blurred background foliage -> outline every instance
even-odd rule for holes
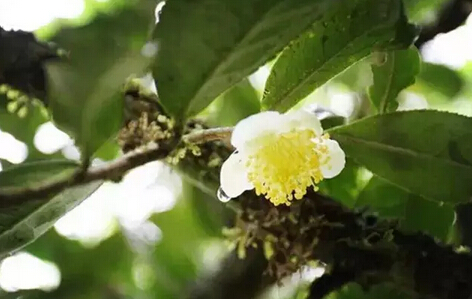
[[[4,260],[0,268],[0,286],[11,293],[1,293],[0,298],[13,298],[24,293],[30,298],[144,298],[183,298],[198,279],[217,271],[220,262],[229,251],[220,228],[230,224],[232,214],[217,200],[182,181],[177,175],[160,163],[151,163],[128,175],[122,183],[107,183],[103,192],[98,192],[75,210],[59,221],[55,227],[17,254]],[[457,242],[457,229],[453,207],[446,204],[440,205],[412,195],[374,176],[348,159],[347,167],[341,175],[320,185],[321,192],[331,196],[349,207],[361,209],[368,205],[370,211],[383,217],[398,219],[404,229],[414,231],[423,230],[446,242]],[[472,22],[469,17],[467,24],[452,32],[436,38],[421,48],[423,60],[417,82],[400,93],[400,109],[430,108],[450,111],[472,116],[472,56],[463,49],[472,43]],[[0,160],[3,171],[16,163],[63,157],[77,160],[78,154],[71,141],[49,123],[44,108],[37,105],[29,106],[26,114],[11,112],[11,103],[6,94],[0,94]],[[45,41],[52,40],[63,26],[78,26],[93,22],[99,13],[112,14],[124,5],[130,5],[129,0],[87,0],[70,2],[79,6],[76,14],[67,19],[54,19],[59,13],[34,28],[23,20],[66,5],[55,1],[43,1],[41,11],[32,11],[38,4],[28,1],[1,0],[0,5],[0,26],[6,28],[33,30],[38,38]],[[366,89],[373,83],[369,58],[357,63],[307,97],[300,105],[315,104],[326,108],[348,119],[355,119],[370,112],[366,101]],[[245,117],[259,111],[263,87],[271,66],[271,62],[223,94],[198,116],[213,126],[230,126]],[[405,4],[409,18],[424,25],[433,24],[446,0],[406,0]],[[313,272],[300,273],[264,294],[265,298],[304,298],[310,278],[317,274]],[[327,298],[335,299],[386,298],[405,298],[404,294],[385,288],[374,288],[366,296],[358,285],[349,285]],[[120,153],[114,141],[109,141],[97,153],[98,158],[109,161]],[[115,24],[117,32],[127,32],[130,23]],[[47,271],[45,261],[57,271]],[[33,262],[28,254],[40,259]],[[325,127],[339,124],[325,122]],[[126,43],[132,44],[134,39],[125,39]],[[22,259],[31,261],[23,264]]]

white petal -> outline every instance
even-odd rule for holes
[[[252,115],[242,120],[236,125],[232,134],[231,142],[234,147],[239,148],[243,147],[246,142],[256,138],[269,132],[277,130],[277,124],[280,123],[281,116],[278,112],[272,111],[267,111]]]
[[[241,154],[236,151],[223,163],[220,174],[220,181],[221,187],[225,194],[231,198],[237,197],[246,190],[250,190],[254,188],[252,184],[247,180],[247,174]]]
[[[297,128],[300,129],[311,129],[315,132],[318,137],[323,133],[323,130],[319,119],[315,113],[312,113],[304,109],[298,109],[300,110],[291,111],[285,114],[286,121],[286,125],[289,130]]]
[[[320,166],[321,171],[324,178],[332,178],[336,176],[341,172],[345,165],[345,154],[339,145],[337,141],[331,139],[323,141],[324,145],[326,145],[328,149],[327,153],[327,157],[323,157],[320,159],[328,158],[326,163]]]

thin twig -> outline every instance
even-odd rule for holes
[[[221,127],[219,128],[205,129],[203,130],[195,131],[184,136],[183,139],[185,142],[190,143],[199,144],[219,140],[224,142],[229,148],[233,148],[230,142],[231,136],[233,131],[233,127]]]
[[[142,148],[140,148],[126,154],[108,164],[102,166],[92,167],[84,173],[82,169],[79,169],[76,175],[68,178],[52,182],[47,184],[30,187],[7,188],[0,190],[0,207],[5,207],[32,200],[36,200],[61,191],[68,187],[82,185],[93,181],[106,180],[115,180],[121,177],[128,171],[136,167],[140,166],[149,162],[165,158],[171,152],[175,145],[167,147],[160,147],[154,143]]]
[[[0,189],[0,208],[38,199],[48,197],[48,195],[57,193],[69,187],[81,185],[95,181],[104,180],[116,180],[121,178],[127,171],[152,161],[163,159],[174,149],[178,141],[174,140],[172,143],[164,147],[157,145],[159,144],[152,143],[142,148],[138,148],[107,164],[90,168],[86,171],[82,168],[77,170],[76,174],[67,178],[35,186],[21,187],[11,187]],[[191,133],[182,137],[184,141],[192,143],[201,143],[218,140],[226,141],[231,146],[229,141],[233,128],[214,128]]]

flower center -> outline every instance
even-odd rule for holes
[[[264,194],[274,205],[285,204],[290,205],[290,201],[294,199],[300,199],[305,195],[308,187],[313,185],[317,191],[316,184],[320,182],[323,178],[322,174],[319,167],[327,161],[320,161],[327,151],[326,146],[316,142],[317,135],[311,130],[305,130],[296,130],[280,134],[273,134],[257,140],[257,150],[249,156],[247,161],[248,179],[254,185],[256,194],[259,195]]]

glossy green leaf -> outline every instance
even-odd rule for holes
[[[34,199],[29,198],[24,204],[19,198],[18,204],[13,203],[0,206],[0,256],[4,256],[11,252],[20,248],[33,241],[47,231],[59,218],[72,209],[86,198],[97,189],[101,182],[97,182],[67,189],[61,192]],[[36,187],[56,181],[66,179],[72,175],[78,168],[78,164],[67,160],[60,161],[47,161],[27,163],[11,167],[4,171],[0,172],[0,190],[7,190],[10,188],[27,188]]]
[[[436,92],[449,99],[456,97],[462,90],[465,84],[464,80],[458,72],[446,66],[432,63],[423,62],[421,66],[421,70],[417,78],[417,83],[411,89],[425,94],[427,95],[432,92]]]
[[[314,22],[320,19],[333,4],[331,0],[220,0],[174,0],[166,3],[160,16],[160,21],[156,27],[155,36],[159,44],[159,51],[153,72],[161,100],[168,112],[178,118],[183,118],[196,114],[206,107],[220,94],[253,72],[260,66],[271,59],[291,41],[308,28]]]
[[[327,131],[338,141],[346,154],[375,174],[412,193],[440,202],[456,203],[469,201],[472,194],[472,141],[472,118],[450,113],[428,110],[423,111],[408,111],[379,115],[367,118],[342,127],[337,127]]]
[[[148,0],[132,1],[126,6],[112,13],[99,15],[90,23],[82,27],[62,29],[53,40],[70,53],[69,61],[49,64],[47,68],[49,79],[51,109],[55,123],[62,129],[71,134],[75,139],[85,155],[90,156],[108,139],[115,134],[122,124],[123,100],[120,92],[126,78],[132,75],[141,75],[150,64],[152,60],[153,51],[157,46],[151,43],[145,46],[150,26],[153,22],[155,1]]]
[[[236,125],[238,121],[260,111],[260,101],[257,92],[246,78],[225,92],[209,106],[210,114],[208,121],[211,126],[232,126]]]
[[[378,55],[385,55],[381,65],[372,64],[373,84],[369,89],[369,96],[373,105],[380,114],[387,112],[391,112],[396,110],[398,106],[397,97],[400,92],[407,87],[414,84],[416,77],[420,71],[420,56],[416,48],[412,48],[404,50],[397,50],[384,53],[378,53]]]
[[[446,241],[451,231],[455,217],[452,205],[446,204],[439,204],[433,201],[427,200],[421,197],[407,192],[375,176],[369,182],[359,195],[356,202],[356,207],[368,207],[373,211],[378,213],[379,217],[384,218],[392,218],[400,221],[400,229],[413,232],[421,231],[427,233],[440,239]]]
[[[322,20],[316,22],[312,28],[287,48],[277,60],[267,81],[264,96],[262,102],[264,109],[271,110],[286,111],[317,88],[356,62],[367,56],[374,50],[409,47],[416,33],[415,27],[408,24],[404,15],[401,0],[350,0],[348,1],[333,1],[331,9],[324,15]]]

